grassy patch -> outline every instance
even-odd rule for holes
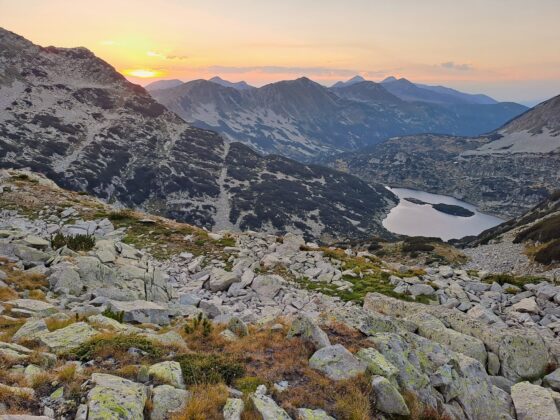
[[[197,353],[193,354],[187,354],[180,357],[176,360],[180,363],[186,385],[212,384],[221,383],[232,384],[234,380],[240,377],[244,374],[244,370],[243,365],[233,358],[215,354],[206,354]]]
[[[112,334],[101,334],[93,338],[82,344],[76,349],[68,353],[69,357],[82,361],[87,361],[99,358],[104,359],[110,357],[117,359],[126,360],[131,357],[126,352],[131,348],[136,348],[147,354],[146,358],[155,359],[162,357],[163,353],[162,348],[146,338],[134,335]]]
[[[536,284],[541,282],[545,280],[544,278],[535,276],[516,276],[509,274],[504,273],[500,274],[493,274],[486,276],[483,280],[483,282],[491,284],[495,282],[501,285],[506,284],[510,284],[518,287],[522,287],[526,284]]]
[[[227,387],[222,384],[213,385],[205,384],[196,386],[190,388],[192,395],[186,407],[179,413],[171,415],[171,420],[216,420],[223,419],[222,411],[228,397],[228,392]]]
[[[541,242],[547,242],[553,240],[560,239],[560,215],[556,215],[545,219],[522,231],[518,234],[514,240],[514,243],[520,243],[529,240]]]

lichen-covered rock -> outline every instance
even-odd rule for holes
[[[272,398],[261,393],[256,392],[251,395],[251,399],[256,409],[262,417],[263,420],[289,420],[291,419],[285,410],[278,406]]]
[[[511,394],[517,415],[517,420],[559,420],[560,416],[559,412],[551,393],[548,389],[526,382],[520,382],[511,387]]]
[[[42,344],[46,346],[52,351],[58,353],[73,350],[93,337],[97,334],[97,331],[85,322],[79,322],[70,325],[64,328],[40,335],[39,340]]]
[[[439,319],[455,331],[477,338],[483,342],[488,349],[496,354],[500,361],[500,372],[502,376],[514,381],[525,378],[539,377],[544,374],[549,360],[549,349],[544,340],[537,333],[527,329],[520,330],[512,328],[501,328],[483,323],[466,315],[459,311],[439,306],[426,305],[415,303],[405,302],[376,293],[369,293],[364,300],[364,309],[369,311],[382,312],[389,315],[399,317],[408,317],[418,313],[428,313]]]
[[[240,420],[242,413],[244,409],[244,403],[242,399],[236,398],[228,398],[224,407],[223,412],[224,420]]]
[[[361,349],[356,353],[356,357],[366,364],[367,368],[367,371],[373,375],[377,375],[382,376],[389,379],[394,378],[398,374],[399,370],[390,362],[378,351],[372,347],[368,348]]]
[[[312,355],[309,361],[310,367],[320,371],[327,375],[330,379],[339,380],[349,379],[365,372],[367,365],[359,360],[342,345],[336,344],[337,345],[328,346],[321,348]]]
[[[94,386],[89,392],[87,396],[88,410],[88,420],[113,420],[136,419],[144,419],[143,412],[147,397],[147,390],[145,386],[116,376],[106,374],[94,373],[91,379]]]
[[[185,389],[185,384],[182,373],[181,367],[179,363],[174,361],[165,361],[150,366],[148,373],[151,379],[158,383],[170,385],[176,388]]]
[[[487,353],[483,342],[477,338],[464,334],[458,332],[448,328],[437,318],[432,315],[425,313],[418,313],[408,319],[418,324],[418,334],[429,339],[448,346],[453,350],[464,354],[477,360],[485,366],[487,359]]]
[[[282,284],[284,283],[284,279],[278,275],[259,275],[252,281],[251,287],[257,294],[261,300],[272,300],[279,292],[282,288]]]
[[[396,388],[391,384],[389,380],[381,376],[374,376],[372,379],[372,388],[375,395],[375,405],[378,410],[384,413],[406,416],[410,414],[409,410],[402,396]]]
[[[45,317],[58,312],[57,308],[53,305],[47,302],[42,301],[33,299],[17,299],[6,302],[9,304],[16,310],[19,310],[21,314],[28,314],[27,316],[41,317]]]
[[[78,296],[84,292],[84,284],[81,280],[80,276],[76,270],[68,265],[61,265],[55,268],[48,278],[50,289],[58,293],[64,292]]]
[[[335,420],[335,418],[328,415],[324,410],[318,409],[313,410],[305,408],[298,408],[296,418],[298,420]]]
[[[182,409],[187,404],[191,394],[187,390],[179,389],[169,385],[161,385],[154,388],[152,392],[152,410],[150,414],[150,420],[169,420],[172,415]]]
[[[43,319],[28,319],[26,323],[22,325],[12,337],[12,341],[17,342],[24,341],[33,340],[43,333],[48,332],[47,325]]]
[[[152,323],[160,325],[169,325],[169,311],[167,307],[156,303],[141,300],[129,301],[119,301],[111,300],[109,303],[109,308],[115,313],[124,312],[123,320],[126,322],[147,323]]]
[[[288,334],[288,338],[296,337],[300,337],[313,343],[318,350],[326,346],[330,346],[330,341],[327,335],[311,318],[303,314],[295,318],[292,323]]]
[[[245,322],[238,317],[233,317],[229,320],[228,325],[228,329],[231,331],[239,337],[243,337],[248,335],[248,328]]]

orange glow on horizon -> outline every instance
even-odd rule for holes
[[[144,69],[127,69],[121,72],[124,73],[122,74],[129,76],[141,78],[152,78],[163,77],[164,73],[163,72],[158,70]]]

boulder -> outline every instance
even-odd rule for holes
[[[116,420],[131,419],[143,419],[144,408],[147,398],[147,390],[145,386],[120,377],[107,374],[94,373],[91,378],[94,387],[89,392],[87,396],[88,412],[88,420],[105,420],[112,419]]]
[[[241,415],[244,409],[244,403],[242,399],[236,398],[228,398],[225,405],[223,409],[223,414],[224,420],[241,420]]]
[[[80,276],[76,270],[66,265],[61,265],[60,267],[56,267],[48,278],[50,289],[58,293],[65,292],[77,296],[81,295],[84,290],[84,283],[81,281]]]
[[[31,318],[24,323],[17,331],[12,337],[12,341],[16,342],[32,340],[36,339],[40,335],[44,333],[48,332],[48,328],[44,319],[37,319]]]
[[[560,391],[560,368],[557,369],[543,378],[543,383],[551,388],[556,391]]]
[[[543,420],[559,420],[560,416],[554,400],[549,390],[545,388],[526,382],[521,382],[511,386],[511,394],[517,415],[517,420],[532,420],[536,419]]]
[[[296,337],[300,337],[311,342],[318,349],[328,346],[331,344],[327,335],[309,316],[302,314],[295,318],[292,323],[287,336],[289,338]]]
[[[156,303],[142,300],[130,301],[116,301],[112,300],[108,302],[109,309],[116,313],[123,312],[124,314],[123,320],[126,322],[145,323],[152,323],[160,325],[169,325],[169,311],[167,307]]]
[[[390,362],[378,351],[373,347],[361,349],[356,353],[356,357],[360,360],[365,363],[367,367],[367,371],[373,375],[377,375],[382,376],[389,379],[394,378],[398,374],[399,370]]]
[[[224,291],[228,289],[232,284],[240,281],[240,277],[238,273],[233,272],[229,272],[219,268],[213,268],[210,274],[210,277],[205,286],[213,292]]]
[[[165,361],[150,366],[148,373],[150,378],[157,383],[170,385],[181,390],[186,388],[180,364],[174,361]]]
[[[170,416],[171,415],[178,412],[184,408],[190,398],[190,394],[187,390],[179,389],[169,385],[161,385],[154,388],[152,392],[152,410],[150,414],[150,420],[169,420]]]
[[[512,309],[518,312],[523,313],[529,313],[538,314],[539,312],[539,308],[535,300],[535,297],[529,297],[531,298],[527,298],[523,299],[519,302],[511,306]]]
[[[321,371],[332,380],[340,380],[349,379],[365,372],[367,365],[359,360],[342,345],[337,344],[335,345],[327,346],[320,349],[313,354],[309,360],[309,364],[311,368]]]
[[[17,299],[6,302],[11,305],[13,309],[18,310],[19,314],[32,316],[40,318],[45,317],[58,312],[58,309],[53,305],[47,302],[31,299]]]
[[[25,347],[17,344],[9,343],[4,342],[0,341],[0,356],[4,357],[8,359],[21,360],[26,360],[33,351]]]
[[[324,410],[318,409],[313,410],[305,408],[300,408],[297,410],[296,419],[299,420],[335,420],[335,418],[328,415]]]
[[[384,377],[380,376],[374,376],[371,383],[373,392],[375,396],[375,403],[376,409],[384,413],[404,416],[408,416],[410,413],[404,399],[396,388],[392,385],[390,381]]]
[[[291,420],[290,416],[287,414],[285,410],[278,406],[272,398],[261,393],[256,392],[251,395],[251,399],[255,407],[255,408],[262,417],[263,420]]]
[[[40,335],[39,340],[42,344],[46,346],[52,351],[59,353],[68,351],[76,348],[90,339],[95,336],[98,332],[85,322],[79,322],[70,325],[64,328]]]
[[[248,328],[244,321],[237,317],[232,317],[229,321],[227,325],[228,330],[232,331],[236,336],[241,337],[247,336],[249,332]]]
[[[259,297],[264,300],[268,299],[271,300],[278,294],[282,287],[284,280],[281,276],[277,275],[260,275],[255,277],[250,287],[256,292]]]
[[[426,295],[430,296],[434,294],[435,290],[431,286],[427,284],[423,284],[419,283],[420,284],[414,284],[408,287],[408,293],[415,297],[422,295]]]

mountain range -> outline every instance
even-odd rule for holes
[[[424,133],[436,133],[465,136],[479,135],[493,130],[526,110],[524,106],[513,103],[498,103],[482,95],[470,95],[442,87],[421,87],[403,79],[395,80],[389,79],[381,83],[367,81],[358,76],[346,82],[340,82],[329,88],[305,78],[277,82],[258,88],[251,87],[242,82],[235,84],[216,78],[209,80],[196,80],[165,88],[159,82],[146,87],[156,100],[194,126],[215,130],[231,141],[239,141],[262,153],[277,153],[303,161],[313,161],[322,156],[359,149],[382,141],[390,137]]]
[[[476,137],[464,137],[429,135],[398,137],[360,151],[343,154],[330,159],[329,164],[337,169],[347,171],[371,182],[382,182],[388,185],[412,188],[454,196],[477,205],[482,209],[506,218],[518,216],[557,190],[560,184],[560,96],[556,96],[521,115],[488,135]]]
[[[40,47],[11,32],[0,28],[0,167],[28,168],[44,174],[66,188],[88,192],[119,205],[140,208],[211,229],[261,230],[277,233],[293,231],[315,238],[378,234],[387,235],[380,222],[389,207],[395,204],[396,198],[382,186],[368,183],[329,168],[305,165],[281,156],[262,156],[240,143],[229,143],[214,132],[192,127],[153,99],[144,88],[129,82],[111,66],[84,48]],[[205,82],[228,91],[236,90]]]

